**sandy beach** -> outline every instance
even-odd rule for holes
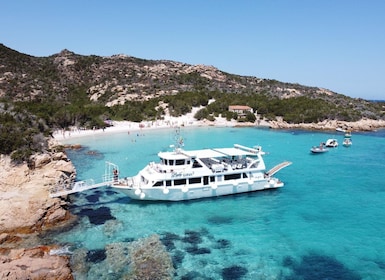
[[[151,121],[144,121],[139,123],[126,121],[112,121],[112,126],[102,129],[80,129],[76,127],[72,127],[68,130],[58,130],[53,133],[53,138],[59,142],[63,140],[75,139],[81,137],[93,136],[105,133],[119,133],[123,132],[132,133],[139,131],[157,129],[162,129],[176,127],[196,127],[205,126],[228,127],[254,126],[259,127],[266,127],[274,129],[298,129],[324,131],[333,131],[339,128],[352,131],[373,131],[385,128],[385,120],[379,120],[363,119],[356,122],[348,122],[332,120],[327,120],[317,123],[310,123],[290,124],[283,121],[274,121],[258,120],[254,123],[237,122],[236,120],[229,121],[224,118],[220,117],[215,118],[215,121],[197,120],[193,117],[193,113],[192,113],[179,117],[167,117],[163,120]]]
[[[106,133],[119,133],[124,132],[131,133],[139,131],[177,127],[188,127],[211,126],[227,127],[240,126],[240,124],[235,120],[228,121],[222,117],[217,117],[215,121],[197,120],[193,117],[198,109],[194,108],[192,112],[180,117],[165,116],[164,120],[148,121],[143,121],[139,123],[127,121],[111,121],[112,126],[101,129],[80,129],[76,127],[72,127],[68,130],[58,130],[53,133],[53,137],[58,141],[69,139],[75,139],[81,137],[91,136]],[[245,123],[246,125],[251,126],[251,123]]]

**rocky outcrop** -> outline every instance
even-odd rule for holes
[[[74,279],[69,266],[69,261],[67,256],[51,255],[51,248],[47,246],[41,246],[30,249],[12,249],[8,250],[0,249],[0,279],[14,280],[21,279],[69,280]]]
[[[41,246],[37,234],[48,229],[66,224],[74,218],[67,209],[67,201],[57,198],[49,198],[49,188],[61,178],[74,179],[76,174],[75,169],[64,153],[34,155],[28,163],[17,165],[12,163],[10,157],[2,155],[0,157],[0,262],[0,279],[73,279],[69,265],[69,258],[65,256],[50,255],[50,246]]]
[[[276,119],[278,120],[269,121],[270,128],[279,129],[296,129],[317,130],[321,130],[328,131],[335,130],[339,128],[346,130],[355,131],[373,131],[381,128],[385,128],[385,120],[379,120],[363,119],[359,121],[355,122],[349,122],[333,120],[326,120],[322,122],[316,123],[304,123],[294,124],[285,122],[281,119]]]
[[[66,209],[67,203],[59,198],[53,199],[49,197],[49,188],[61,178],[74,178],[75,170],[71,162],[67,159],[65,155],[55,154],[51,155],[45,154],[33,156],[28,168],[28,164],[16,165],[12,164],[10,158],[6,156],[1,156],[0,163],[0,168],[2,171],[0,177],[0,195],[3,203],[0,206],[0,233],[34,233],[51,227],[72,218],[70,214]]]

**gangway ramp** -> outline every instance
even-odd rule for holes
[[[284,161],[286,162],[283,162],[275,166],[267,172],[268,177],[269,176],[272,176],[279,171],[284,168],[292,164],[292,162],[288,161]]]
[[[107,187],[112,185],[118,182],[118,178],[119,170],[118,166],[110,162],[106,162],[105,172],[102,178],[102,182],[97,183],[92,179],[81,181],[72,182],[64,181],[65,182],[60,181],[53,186],[50,190],[49,196],[52,198],[64,196],[75,193],[96,188],[103,187]]]
[[[68,186],[69,185],[55,185],[50,191],[50,197],[53,198],[67,195],[92,189],[101,187],[110,186],[115,182],[113,181],[107,181],[99,183],[95,183],[91,178],[90,180],[84,181],[79,181],[75,182]]]

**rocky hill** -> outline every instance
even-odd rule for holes
[[[5,97],[15,101],[27,101],[45,99],[66,100],[71,90],[81,88],[87,92],[90,101],[97,101],[109,106],[124,103],[128,100],[146,100],[156,97],[167,95],[175,95],[181,92],[190,91],[215,91],[238,94],[262,93],[281,98],[289,98],[301,96],[316,98],[345,100],[344,102],[352,102],[352,99],[325,89],[281,82],[275,80],[261,79],[256,77],[242,76],[226,73],[212,66],[198,65],[191,65],[179,62],[164,60],[146,60],[124,55],[116,55],[109,57],[79,55],[67,50],[61,52],[48,57],[35,57],[15,51],[0,44],[0,97]]]

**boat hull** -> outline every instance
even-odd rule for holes
[[[320,149],[321,148],[312,148],[311,151],[311,153],[315,154],[319,154],[328,152],[328,149],[324,148]]]
[[[224,196],[237,194],[277,188],[283,187],[284,183],[275,178],[270,179],[262,180],[254,182],[241,182],[228,184],[224,184],[219,186],[214,185],[196,186],[190,188],[186,187],[172,187],[166,188],[162,187],[142,188],[135,188],[120,186],[112,186],[133,199],[140,200],[167,201],[179,201]]]

